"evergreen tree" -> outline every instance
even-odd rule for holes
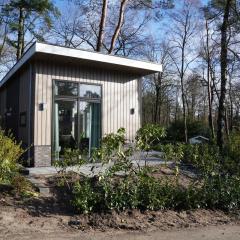
[[[52,19],[60,14],[59,13],[58,10],[50,0],[10,0],[2,9],[1,13],[3,17],[6,21],[9,26],[9,30],[8,43],[16,49],[16,57],[18,61],[23,54],[27,44],[27,38],[36,39],[40,41],[44,41],[43,32],[51,28],[52,24]]]

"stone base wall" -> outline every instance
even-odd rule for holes
[[[47,167],[51,166],[51,146],[34,146],[34,167]]]

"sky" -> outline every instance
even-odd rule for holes
[[[158,36],[157,38],[159,39],[160,38],[161,40],[161,35],[163,32],[164,27],[168,27],[171,23],[167,17],[165,16],[164,16],[161,21],[156,23],[152,22],[151,23],[148,29],[149,32],[148,33]],[[64,9],[66,5],[67,0],[53,0],[56,5],[59,9],[60,11],[64,11]],[[183,2],[183,0],[174,0],[175,7],[181,7],[181,5]],[[210,1],[208,0],[189,0],[192,1],[200,1],[200,4],[205,5]],[[110,0],[108,1],[118,2],[121,0]]]

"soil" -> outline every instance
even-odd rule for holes
[[[102,239],[106,240],[119,239],[133,239],[140,240],[153,239],[168,240],[175,239],[184,240],[188,239],[195,240],[205,239],[220,240],[236,240],[240,239],[240,213],[229,214],[219,211],[200,209],[192,211],[148,211],[142,212],[138,210],[125,211],[118,213],[114,211],[103,213],[81,214],[74,214],[73,209],[65,202],[60,199],[62,195],[56,192],[50,197],[39,197],[26,199],[14,197],[11,193],[11,189],[6,190],[4,195],[0,188],[0,239],[8,240],[27,239],[41,240],[48,239],[64,240],[67,239],[78,239],[87,240],[94,239],[98,240]],[[161,168],[153,174],[157,178],[167,177],[174,180],[175,176],[174,169],[160,167]],[[55,177],[36,177],[37,179],[56,190],[56,181]],[[180,180],[181,184],[185,186],[194,181],[194,177],[184,170],[186,174],[181,173]],[[76,177],[75,175],[70,177]]]
[[[151,211],[141,212],[137,210],[123,212],[119,213],[115,212],[98,214],[89,214],[75,215],[68,210],[67,206],[64,207],[57,203],[51,198],[41,198],[25,200],[25,201],[8,196],[2,196],[0,199],[0,239],[37,239],[81,239],[116,239],[175,239],[175,235],[178,239],[186,239],[187,234],[194,234],[198,232],[199,240],[201,236],[206,236],[205,231],[210,231],[213,237],[205,239],[222,239],[215,236],[219,234],[220,238],[223,234],[229,234],[230,239],[239,239],[240,235],[240,222],[238,214],[232,215],[219,211],[207,210],[183,211],[179,212],[173,211]]]

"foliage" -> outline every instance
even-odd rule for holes
[[[240,146],[240,132],[236,132],[238,131],[231,133],[230,137],[229,135],[229,140],[226,145],[224,151],[225,158],[224,159],[225,172],[234,173],[240,174]]]
[[[214,174],[214,170],[215,171],[219,169],[219,165],[221,158],[219,150],[217,146],[216,145],[206,144],[186,144],[179,143],[175,144],[170,144],[162,145],[160,149],[164,152],[163,156],[165,159],[173,161],[177,163],[191,164],[196,167],[200,170],[202,174]]]
[[[102,139],[101,146],[100,148],[94,150],[92,154],[92,160],[95,162],[100,160],[101,162],[106,163],[111,161],[115,156],[117,151],[119,151],[123,146],[125,142],[125,129],[123,128],[119,128],[116,134],[112,133],[108,134]]]
[[[17,162],[20,157],[23,153],[24,152],[19,143],[18,145],[14,138],[10,135],[6,136],[4,131],[0,129],[0,179],[0,183],[10,183],[14,175],[18,174],[18,166]]]
[[[221,156],[218,148],[213,144],[206,144],[194,145],[177,143],[161,145],[161,149],[163,152],[163,157],[176,162],[177,164],[184,163],[190,164],[197,168],[199,173],[199,178],[194,181],[189,185],[183,186],[179,184],[179,176],[177,170],[174,179],[162,178],[156,178],[153,174],[154,169],[146,166],[140,168],[132,164],[130,157],[134,147],[127,148],[124,144],[124,129],[120,129],[116,134],[112,134],[106,135],[103,141],[103,147],[97,150],[105,157],[101,159],[104,165],[107,159],[114,159],[109,167],[98,176],[81,178],[74,182],[72,191],[73,197],[71,203],[78,212],[88,213],[94,211],[103,211],[114,210],[121,211],[127,209],[153,210],[168,209],[180,210],[185,209],[203,208],[220,209],[227,211],[232,211],[240,208],[240,177],[239,173],[230,175],[225,170],[222,159],[226,156]],[[148,139],[154,140],[147,130],[146,132],[150,137],[137,138],[146,140],[148,147],[149,145]],[[228,146],[233,150],[236,146]],[[162,136],[157,133],[156,136]],[[239,138],[235,135],[234,138]]]
[[[235,210],[240,208],[240,177],[238,176],[231,176],[227,174],[225,175],[219,175],[219,174],[214,176],[210,176],[204,180],[204,183],[202,188],[200,189],[199,194],[200,199],[201,203],[201,207],[210,208],[220,209],[228,211]]]
[[[17,59],[21,56],[26,46],[26,41],[29,37],[40,41],[44,41],[43,35],[52,27],[53,18],[59,16],[59,11],[54,5],[52,1],[48,0],[11,0],[2,6],[0,17],[4,19],[8,26],[9,32],[7,36],[7,40],[8,44],[17,50]]]
[[[59,172],[64,173],[66,173],[68,167],[75,166],[80,166],[84,164],[85,162],[84,157],[83,159],[82,154],[80,150],[76,149],[65,148],[64,151],[63,157],[61,160],[57,160],[53,162],[53,164],[55,167],[60,169]]]
[[[172,142],[178,141],[183,142],[184,140],[184,122],[181,120],[179,120],[172,123],[171,124],[168,128],[167,131],[167,140],[174,141]],[[188,121],[187,123],[188,133],[188,137],[190,138],[198,135],[209,136],[209,132],[208,128],[204,122],[200,121]]]
[[[63,158],[59,160],[55,160],[53,163],[53,165],[57,170],[59,176],[58,185],[61,186],[67,186],[69,191],[71,188],[71,183],[67,176],[67,169],[70,167],[76,166],[81,167],[86,161],[84,157],[83,158],[82,153],[80,150],[76,149],[65,148],[64,151]]]
[[[164,128],[159,125],[151,124],[147,124],[141,128],[137,131],[136,138],[137,146],[142,150],[149,151],[155,145],[161,141],[166,135],[166,133],[165,128]]]
[[[23,176],[19,174],[17,174],[12,178],[11,183],[14,189],[14,191],[17,196],[28,197],[34,196],[38,196],[38,195],[30,182]]]
[[[94,210],[99,206],[98,203],[98,202],[101,198],[97,193],[94,188],[92,183],[91,180],[86,178],[85,180],[80,182],[80,181],[75,183],[73,189],[74,200],[72,201],[72,205],[82,212],[86,213],[90,212]]]

